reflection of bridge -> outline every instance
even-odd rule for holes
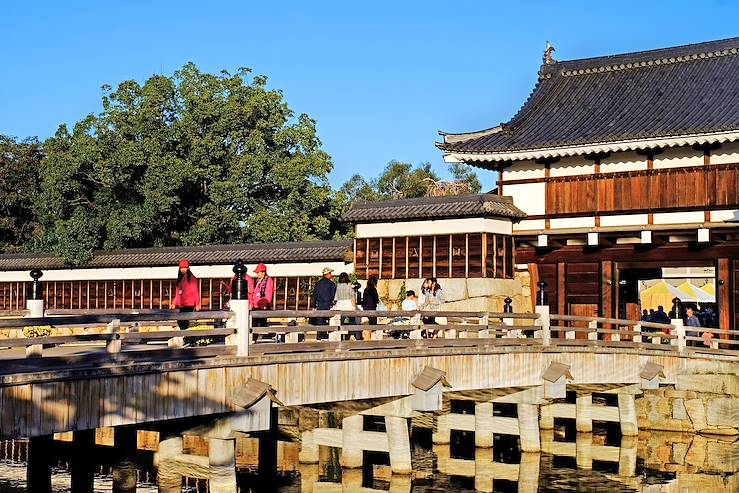
[[[341,312],[260,312],[252,316],[289,318],[331,316],[333,325],[319,326],[286,324],[253,331],[285,333],[289,343],[249,343],[249,313],[235,300],[232,312],[115,314],[0,321],[2,327],[42,324],[104,326],[103,333],[6,340],[7,347],[28,346],[27,355],[43,354],[42,358],[7,359],[0,381],[0,434],[4,437],[31,437],[29,471],[41,477],[48,476],[48,464],[43,451],[53,433],[165,422],[181,418],[210,417],[211,422],[197,426],[197,433],[210,439],[211,456],[210,467],[233,471],[234,436],[271,427],[273,405],[311,406],[350,401],[356,416],[345,417],[343,430],[315,431],[313,446],[342,446],[342,464],[357,467],[362,450],[389,451],[393,469],[400,474],[410,470],[407,418],[419,412],[439,410],[442,392],[489,391],[490,395],[476,401],[482,417],[459,417],[464,422],[447,429],[485,429],[478,444],[483,446],[496,434],[517,435],[524,453],[541,451],[539,413],[543,429],[557,416],[575,417],[580,431],[587,431],[593,420],[618,421],[625,436],[637,433],[634,398],[647,385],[674,383],[678,374],[699,372],[735,373],[737,358],[724,348],[693,349],[685,344],[685,334],[677,327],[675,336],[641,332],[646,323],[606,319],[548,316],[545,309],[539,314],[435,312],[428,315],[447,318],[447,324],[436,326],[438,339],[420,339],[419,313],[398,313],[409,317],[408,324],[392,327],[411,336],[407,339],[388,339],[383,326],[340,326]],[[227,328],[191,332],[194,338],[226,337],[226,344],[181,349],[181,333],[173,330],[144,331],[146,327],[184,318],[226,320]],[[567,383],[591,386],[591,391],[617,394],[618,407],[600,410],[588,403],[588,391],[579,391],[575,404],[552,404],[552,399],[565,397]],[[372,435],[362,429],[361,415],[385,416],[387,436]],[[482,416],[493,413],[496,403],[514,405],[515,417]],[[341,341],[342,333],[365,329],[373,340]],[[309,341],[312,332],[328,332],[329,341]],[[179,454],[176,441],[164,445],[165,453]],[[167,425],[171,437],[194,425],[190,423],[185,428]],[[310,437],[305,437],[303,456],[310,456]],[[652,324],[654,330],[671,328]],[[436,435],[446,433],[443,423]]]

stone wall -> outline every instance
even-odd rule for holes
[[[678,376],[675,386],[665,386],[655,390],[645,391],[643,397],[637,400],[638,425],[640,430],[659,430],[733,436],[739,435],[739,375],[695,374]]]
[[[503,312],[504,298],[511,297],[514,312],[521,313],[532,313],[532,304],[529,272],[517,272],[514,279],[476,278],[454,278],[438,279],[444,292],[446,303],[442,309],[456,311],[480,311]],[[403,287],[407,290],[414,290],[418,295],[423,279],[393,279],[391,280],[379,280],[377,288],[380,296],[390,309],[399,308],[401,301],[400,295]]]

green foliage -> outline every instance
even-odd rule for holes
[[[330,157],[321,149],[314,120],[305,115],[294,116],[279,91],[267,89],[265,76],[250,77],[246,68],[233,75],[223,71],[220,75],[205,74],[189,63],[170,77],[155,75],[144,82],[124,81],[112,92],[107,86],[102,100],[103,111],[77,122],[71,132],[64,124],[44,145],[45,157],[40,166],[44,180],[34,203],[43,231],[34,244],[37,250],[51,250],[72,265],[86,262],[95,248],[113,249],[130,247],[245,242],[291,241],[332,237],[339,213],[326,177],[332,168]]]
[[[471,170],[470,166],[463,163],[451,163],[448,167],[448,171],[452,176],[454,181],[466,184],[470,193],[480,193],[482,186],[475,172]]]
[[[407,291],[405,281],[401,284],[401,286],[398,294],[397,303],[400,304],[406,299],[407,295]]]
[[[21,251],[31,240],[38,226],[32,205],[32,200],[36,190],[39,177],[39,163],[41,159],[41,147],[38,141],[30,139],[21,141],[8,137],[0,135],[0,253],[11,253]]]
[[[344,183],[336,195],[336,208],[342,215],[356,201],[372,201],[391,200],[407,198],[416,198],[431,195],[444,195],[466,193],[479,193],[481,189],[481,184],[477,176],[468,165],[459,163],[451,164],[448,169],[452,177],[452,181],[442,181],[433,169],[431,163],[423,163],[416,166],[394,160],[389,162],[379,177],[369,180],[357,174]]]
[[[50,336],[52,332],[51,326],[28,326],[23,328],[23,332],[24,336],[30,338],[43,337]]]

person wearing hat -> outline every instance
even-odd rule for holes
[[[333,281],[333,270],[329,267],[325,267],[322,272],[323,274],[322,278],[318,281],[314,287],[311,303],[312,308],[318,310],[329,310],[333,307],[337,286]],[[312,325],[328,325],[328,319],[325,317],[317,317],[312,320]],[[320,332],[316,334],[319,340],[328,338],[328,333],[324,332]]]
[[[265,264],[261,263],[255,269],[256,278],[254,281],[254,287],[250,299],[250,306],[252,310],[268,310],[272,308],[274,289],[274,282],[272,278],[267,275],[267,269]],[[267,327],[267,319],[259,318],[261,319],[253,319],[253,326],[258,327]]]
[[[178,309],[181,313],[188,312],[199,311],[201,306],[200,292],[198,279],[194,276],[190,269],[190,263],[186,258],[179,261],[179,268],[176,286],[176,293],[171,308]],[[186,330],[189,326],[189,320],[178,320],[178,325],[181,330]]]

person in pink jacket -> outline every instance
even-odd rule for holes
[[[274,290],[274,282],[272,278],[267,275],[267,267],[261,262],[255,269],[256,278],[250,300],[250,306],[252,310],[267,310],[272,309]],[[259,319],[260,326],[266,326],[266,319]],[[257,320],[254,324],[257,325]]]
[[[176,293],[171,308],[175,309],[179,308],[180,313],[187,312],[199,311],[201,307],[201,302],[199,284],[199,280],[191,273],[190,266],[188,259],[182,259],[179,263],[179,268],[177,282],[175,287]],[[181,330],[186,330],[189,326],[189,320],[179,320],[178,325]]]

